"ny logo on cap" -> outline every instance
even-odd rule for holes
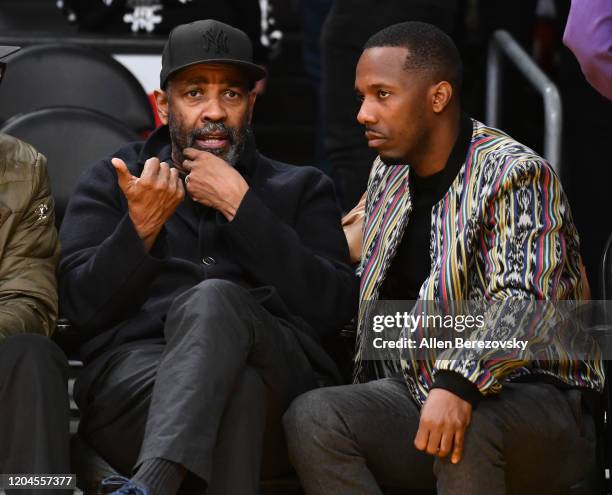
[[[205,49],[208,53],[213,47],[217,54],[225,53],[229,52],[228,37],[222,29],[217,30],[212,28],[206,31],[203,35],[205,42]]]

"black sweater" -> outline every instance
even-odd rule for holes
[[[127,202],[117,183],[117,175],[109,159],[115,156],[123,159],[133,175],[139,176],[146,159],[153,156],[169,162],[171,151],[168,129],[164,126],[153,133],[146,142],[129,144],[110,157],[100,160],[82,176],[68,207],[60,233],[62,252],[59,268],[61,312],[79,328],[84,340],[80,356],[87,362],[102,352],[127,342],[163,338],[163,326],[168,309],[176,296],[205,279],[219,278],[232,281],[250,290],[270,313],[294,323],[312,360],[329,369],[329,359],[320,353],[319,342],[340,329],[356,312],[358,283],[348,262],[348,248],[340,223],[340,213],[331,181],[315,168],[296,167],[268,159],[257,152],[253,142],[249,143],[237,168],[250,186],[232,222],[227,222],[221,213],[194,202],[187,196],[167,222],[148,254],[127,213]]]

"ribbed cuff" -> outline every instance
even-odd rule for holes
[[[144,461],[140,466],[132,479],[134,482],[145,486],[152,495],[176,494],[185,476],[185,468],[178,464],[168,460],[160,458],[153,458]]]
[[[430,389],[440,388],[451,392],[472,405],[473,409],[475,409],[482,398],[483,397],[476,385],[458,373],[446,370],[440,370],[436,372],[434,383]]]

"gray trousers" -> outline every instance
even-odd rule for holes
[[[132,343],[108,358],[102,369],[94,363],[83,372],[90,385],[88,390],[77,390],[77,400],[84,413],[79,434],[120,473],[127,475],[143,461],[152,458],[164,458],[183,465],[190,473],[180,493],[202,493],[202,479],[208,484],[207,494],[256,494],[259,490],[260,473],[275,474],[290,469],[281,422],[282,414],[296,396],[316,386],[316,376],[296,337],[294,329],[265,310],[247,291],[235,284],[221,280],[206,280],[177,298],[169,312],[165,327],[165,342]],[[94,379],[86,376],[92,373],[97,375]]]
[[[320,389],[309,392],[295,400],[285,415],[284,422],[291,458],[307,494],[364,495],[382,494],[381,486],[418,490],[437,489],[438,495],[566,494],[569,488],[591,476],[595,460],[595,428],[593,419],[583,407],[581,393],[576,390],[562,390],[545,383],[508,383],[498,397],[483,400],[474,411],[466,434],[462,460],[455,465],[420,452],[413,445],[419,422],[420,411],[409,396],[407,388],[402,378],[390,378],[362,384]]]

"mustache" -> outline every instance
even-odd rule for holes
[[[234,144],[237,138],[237,134],[235,130],[227,127],[224,123],[220,122],[213,123],[212,121],[201,127],[193,130],[189,135],[188,143],[191,147],[196,139],[203,138],[210,134],[222,135],[226,139],[228,139],[230,145]]]

